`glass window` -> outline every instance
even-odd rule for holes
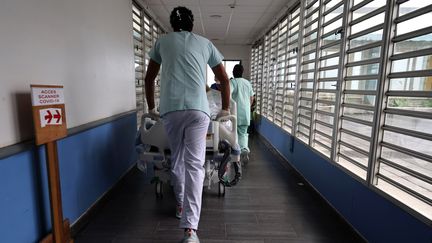
[[[432,174],[432,164],[429,162],[425,160],[411,156],[408,156],[405,154],[389,148],[385,147],[383,147],[381,157],[386,160],[388,161],[392,161],[403,166],[405,168],[410,168],[418,172],[423,175],[428,175]]]
[[[336,90],[337,82],[339,75],[339,66],[341,63],[341,45],[337,43],[341,41],[341,34],[338,34],[338,31],[343,28],[343,14],[345,2],[338,0],[334,0],[332,1],[322,1],[323,7],[326,12],[320,27],[321,28],[320,33],[326,34],[331,33],[331,35],[321,37],[320,47],[318,49],[320,53],[319,69],[325,69],[318,71],[316,95],[317,100],[315,105],[316,113],[314,117],[313,129],[313,140],[311,144],[315,148],[325,156],[331,158],[333,142],[332,142],[334,133],[333,132],[335,124],[336,106],[336,92],[329,92],[329,90]],[[322,131],[318,129],[317,124],[329,124],[327,131],[324,137]],[[339,7],[329,12],[337,3]],[[333,55],[338,54],[336,57],[327,58],[329,55]],[[330,81],[327,79],[333,79],[336,81]],[[337,69],[333,67],[337,65]]]
[[[394,43],[394,53],[396,54],[409,52],[417,50],[427,49],[432,48],[432,34],[427,34],[399,42]]]
[[[349,45],[351,49],[354,48],[362,46],[379,41],[383,40],[382,39],[383,30],[382,29],[377,31],[365,34],[361,36],[351,39],[350,38]]]
[[[364,30],[368,29],[376,25],[384,22],[384,13],[382,13],[367,19],[357,24],[353,25],[351,29],[353,35],[354,34]]]
[[[350,62],[354,62],[371,59],[379,57],[381,52],[381,47],[377,47],[373,48],[364,50],[358,52],[350,53],[348,57],[349,61]]]
[[[146,70],[145,70],[149,62],[149,58],[148,53],[152,47],[158,36],[164,32],[151,18],[149,18],[139,5],[133,1],[132,8],[133,45],[134,51],[135,83],[136,89],[136,98],[137,120],[137,124],[139,127],[142,114],[147,112],[146,101],[145,102],[143,79]],[[155,99],[156,107],[158,107],[159,101],[160,79],[160,75],[158,75],[155,81]],[[156,33],[152,33],[152,29],[156,30]]]
[[[428,77],[414,77],[404,78],[390,79],[389,82],[390,82],[389,89],[391,91],[432,91],[432,76]]]
[[[345,107],[344,110],[344,116],[354,118],[360,120],[371,122],[373,121],[373,116],[374,112],[369,110],[360,109],[349,107]]]
[[[372,1],[371,1],[354,12],[353,17],[354,20],[377,9],[382,7],[386,5],[386,0],[374,0]],[[361,2],[365,1],[363,0],[355,0],[354,2],[354,6]]]
[[[377,162],[379,169],[376,173],[378,177],[377,187],[427,217],[432,218],[432,202],[431,198],[432,185],[430,181],[432,166],[432,149],[432,131],[431,127],[432,121],[430,114],[432,113],[432,78],[428,76],[418,75],[417,72],[432,72],[432,56],[427,53],[419,53],[418,50],[427,49],[432,46],[431,30],[411,34],[408,39],[404,38],[400,39],[401,35],[431,26],[431,11],[395,24],[396,35],[393,41],[394,47],[390,61],[391,69],[387,79],[389,90],[386,94],[386,100],[384,114],[385,118],[381,128],[383,132],[383,141],[380,145],[381,155]],[[412,0],[399,4],[398,18],[416,10],[432,5],[426,1]],[[394,74],[399,74],[399,78],[391,78]],[[409,56],[398,57],[402,53]],[[425,207],[425,202],[429,205]]]
[[[432,12],[429,12],[429,13],[421,15],[412,19],[410,19],[401,23],[397,25],[396,32],[399,35],[418,30],[423,28],[430,27],[430,21],[432,18]]]
[[[363,168],[367,167],[368,163],[368,156],[365,154],[345,145],[340,145],[340,153],[349,158],[353,160],[357,163]]]
[[[336,98],[336,94],[335,93],[331,93],[319,92],[318,97],[318,99],[330,101],[333,101],[334,102]]]
[[[133,2],[132,9],[132,13],[133,41],[134,55],[135,79],[136,99],[137,119],[137,123],[138,129],[141,121],[141,117],[146,111],[146,103],[144,95],[143,83],[144,69],[145,62],[142,60],[144,59],[143,52],[144,46],[143,42],[143,38],[141,34],[143,28],[142,23],[142,19],[143,13],[140,7]]]
[[[306,55],[302,55],[302,59],[303,63],[300,66],[301,78],[299,84],[302,90],[298,93],[298,97],[300,100],[300,105],[301,105],[298,109],[298,114],[303,114],[312,109],[312,102],[303,99],[313,99],[313,88],[315,81],[315,72],[316,68],[315,65],[316,59],[317,41],[317,34],[320,31],[316,28],[319,28],[318,24],[320,1],[316,1],[313,6],[312,6],[303,13],[304,26],[307,26],[308,24],[313,22],[312,26],[304,30],[305,33],[307,33],[303,40],[303,46],[306,42],[308,44],[303,47],[303,52],[311,52]],[[296,135],[299,138],[304,142],[309,143],[309,128],[312,121],[309,119],[303,118],[298,120]],[[305,128],[299,124],[306,124],[307,122],[308,130],[307,134],[304,130],[299,130]],[[318,10],[316,12],[307,18],[305,17],[314,10]],[[305,8],[308,6],[306,2],[302,2]],[[301,91],[307,89],[309,91]],[[311,30],[313,33],[311,34]]]
[[[432,167],[432,100],[432,21],[431,1],[415,0],[404,1],[364,0],[343,1],[339,0],[309,0],[300,2],[303,12],[297,7],[263,36],[260,66],[254,62],[256,49],[252,48],[251,61],[251,74],[261,80],[260,86],[262,91],[257,99],[263,101],[262,108],[263,115],[286,131],[295,133],[295,137],[352,173],[370,187],[375,187],[432,220],[432,185],[431,181]],[[344,13],[346,3],[354,4],[349,13]],[[390,28],[383,28],[386,17],[392,21]],[[389,17],[387,2],[396,7]],[[347,36],[337,34],[343,29]],[[391,40],[382,38],[391,35]],[[382,52],[389,56],[381,57]]]
[[[341,134],[342,140],[346,141],[350,141],[350,144],[366,152],[369,152],[370,148],[370,142],[366,140],[364,140],[356,136],[351,135],[345,132],[341,132]]]

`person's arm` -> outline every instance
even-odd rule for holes
[[[150,60],[147,69],[147,70],[144,82],[145,82],[145,93],[148,107],[149,111],[155,108],[154,95],[154,89],[155,85],[154,82],[160,68],[160,64],[151,59]]]
[[[250,96],[250,106],[252,107],[253,106],[254,96]]]
[[[220,88],[222,103],[222,110],[229,111],[230,94],[230,90],[229,79],[227,75],[224,67],[222,63],[220,63],[212,68],[213,72],[218,80],[220,81]]]

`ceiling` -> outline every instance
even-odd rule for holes
[[[178,6],[184,6],[192,10],[195,19],[193,32],[202,35],[211,40],[216,44],[239,45],[251,44],[257,39],[262,32],[268,29],[270,24],[287,9],[287,7],[292,0],[144,0],[146,4],[161,23],[170,30],[169,17],[171,10]],[[218,15],[221,17],[210,17],[213,15]]]

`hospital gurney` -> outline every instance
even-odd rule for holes
[[[235,186],[241,178],[240,148],[238,144],[237,135],[236,103],[231,100],[230,107],[230,111],[231,115],[220,118],[216,120],[214,116],[210,122],[206,138],[206,156],[204,165],[205,171],[205,176],[204,185],[211,189],[212,184],[218,184],[218,196],[225,196],[225,187]],[[170,176],[170,164],[171,160],[170,155],[168,139],[161,120],[155,120],[148,114],[144,114],[141,118],[141,125],[138,133],[138,138],[137,151],[139,156],[137,166],[142,170],[154,168],[154,176],[151,182],[155,184],[155,190],[157,197],[163,197],[163,184],[169,182]]]

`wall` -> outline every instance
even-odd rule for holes
[[[51,230],[47,176],[44,146],[38,147],[32,145],[33,131],[31,112],[30,84],[53,84],[64,85],[68,137],[58,141],[58,150],[64,218],[69,218],[72,224],[123,176],[136,160],[134,144],[136,129],[134,62],[132,34],[131,0],[2,0],[0,6],[0,162],[0,242],[37,242]]]
[[[132,37],[131,0],[2,0],[0,10],[0,31],[1,35],[0,50],[0,148],[26,140],[33,137],[30,94],[30,84],[55,84],[64,85],[67,123],[69,128],[73,127],[135,109],[134,65]]]
[[[432,227],[414,217],[376,192],[367,187],[313,151],[307,146],[300,142],[278,127],[264,118],[260,118],[256,124],[258,132],[306,179],[339,213],[343,217],[361,234],[370,242],[419,242],[430,243],[432,239]]]
[[[63,215],[73,223],[122,177],[136,160],[135,144],[136,124],[136,112],[129,112],[111,121],[96,126],[92,128],[69,136],[58,141],[58,153],[63,209]],[[44,146],[37,147],[33,146],[25,151],[0,159],[0,242],[9,242],[20,243],[37,242],[51,231],[51,225],[46,163]]]
[[[244,67],[244,72],[243,77],[250,80],[250,58],[251,46],[249,45],[227,45],[215,44],[215,45],[222,54],[225,57],[223,58],[228,60],[230,59],[241,60],[242,64]],[[227,70],[227,73],[232,71],[233,70]],[[233,76],[229,73],[228,75],[229,76]]]

